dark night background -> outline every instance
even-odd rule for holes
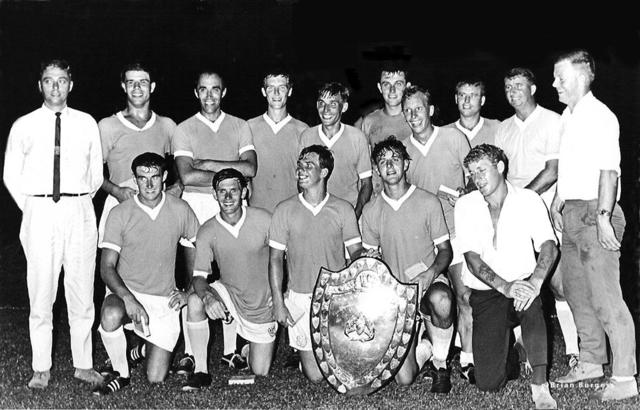
[[[291,114],[314,126],[318,122],[315,110],[316,89],[325,81],[338,80],[352,88],[349,111],[344,116],[345,123],[353,123],[364,109],[379,97],[375,86],[379,64],[393,59],[407,64],[410,82],[430,88],[439,111],[436,124],[452,123],[458,115],[453,99],[453,86],[463,76],[481,77],[487,84],[487,100],[482,115],[503,120],[513,114],[502,93],[502,74],[512,66],[528,66],[538,77],[537,103],[561,113],[563,107],[551,85],[554,54],[567,48],[586,47],[595,56],[597,69],[594,93],[617,114],[620,122],[623,178],[622,203],[628,222],[623,248],[622,284],[625,297],[637,318],[638,312],[638,131],[640,127],[640,23],[632,20],[634,13],[612,1],[589,8],[588,3],[511,2],[509,6],[481,5],[470,7],[460,2],[400,1],[312,1],[308,0],[126,1],[0,1],[0,148],[3,152],[12,121],[42,104],[36,86],[40,60],[60,55],[70,61],[74,70],[74,86],[68,105],[91,114],[98,120],[123,108],[125,103],[119,84],[119,69],[129,61],[143,59],[156,69],[157,87],[152,99],[153,110],[180,123],[199,109],[192,92],[196,73],[204,66],[220,71],[229,89],[222,110],[246,119],[264,113],[265,103],[259,89],[265,69],[281,65],[293,73],[294,93],[288,105]],[[0,241],[17,241],[20,214],[2,184],[0,188]]]

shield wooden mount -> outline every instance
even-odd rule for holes
[[[362,257],[354,261],[342,271],[334,272],[321,268],[312,297],[310,328],[314,355],[324,377],[333,388],[343,394],[371,394],[391,381],[406,357],[413,337],[416,321],[418,297],[418,285],[398,282],[384,262],[376,258]]]

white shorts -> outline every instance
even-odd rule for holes
[[[214,216],[219,213],[219,205],[212,193],[187,192],[183,192],[182,197],[190,206],[194,212],[200,224],[201,225]]]
[[[312,295],[311,293],[299,293],[289,290],[285,298],[285,304],[291,315],[296,321],[294,325],[288,328],[289,342],[291,347],[300,351],[312,351],[310,331],[310,314]]]
[[[231,317],[233,317],[236,324],[236,332],[245,339],[254,343],[271,343],[275,340],[277,328],[277,322],[257,323],[251,322],[239,315],[231,298],[224,284],[219,281],[216,281],[210,284],[210,285],[218,294],[227,308]]]
[[[149,326],[150,335],[146,336],[131,322],[124,325],[125,329],[132,330],[141,338],[169,352],[173,351],[180,334],[180,312],[176,311],[169,307],[170,297],[145,294],[129,289],[134,296],[142,305],[146,311],[149,318]],[[107,287],[105,297],[112,293]]]

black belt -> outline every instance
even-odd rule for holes
[[[86,195],[89,195],[89,193],[60,193],[60,196],[63,197],[78,197]],[[53,197],[53,194],[34,194],[30,196],[37,197]]]

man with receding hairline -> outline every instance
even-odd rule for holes
[[[64,267],[64,282],[69,321],[72,357],[75,370],[74,377],[93,384],[101,382],[103,378],[93,369],[91,328],[94,321],[93,291],[97,236],[95,216],[92,199],[102,182],[102,158],[97,124],[89,114],[67,107],[68,96],[73,87],[71,68],[67,61],[55,59],[42,62],[38,86],[44,100],[43,106],[17,119],[11,128],[6,147],[4,167],[4,181],[8,191],[23,214],[20,235],[27,263],[27,285],[30,306],[29,321],[29,334],[31,342],[33,375],[28,384],[29,388],[45,389],[48,385],[52,363],[53,325],[52,307],[55,301],[61,267]]]
[[[639,395],[635,376],[637,370],[635,331],[633,319],[623,298],[619,280],[620,272],[619,268],[620,248],[625,226],[625,217],[618,203],[620,196],[620,168],[619,123],[614,113],[591,93],[591,86],[595,78],[595,64],[592,56],[585,50],[575,50],[562,55],[554,62],[554,84],[561,102],[567,105],[562,114],[562,129],[559,156],[557,189],[551,208],[552,221],[563,233],[560,264],[563,274],[563,289],[573,312],[580,340],[580,361],[568,374],[555,380],[560,383],[572,383],[603,376],[602,364],[607,362],[607,337],[611,348],[612,376],[604,388],[590,396],[597,400],[619,400]]]

